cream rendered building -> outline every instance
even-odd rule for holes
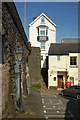
[[[71,81],[73,85],[79,84],[80,82],[80,73],[79,75],[80,71],[80,50],[78,46],[80,44],[75,43],[77,44],[71,43],[57,43],[55,44],[51,44],[49,52],[49,62],[48,77],[48,88],[62,88],[62,86],[64,82],[64,86],[67,81]]]
[[[29,40],[31,44],[32,47],[40,47],[41,53],[41,68],[46,68],[46,56],[48,56],[48,51],[51,43],[56,43],[56,24],[52,21],[50,17],[47,16],[43,13],[38,16],[36,17],[35,18],[29,25]]]

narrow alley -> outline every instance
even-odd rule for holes
[[[59,93],[56,93],[56,90],[54,93],[46,91],[45,92],[39,91],[41,90],[32,89],[30,95],[28,96],[23,96],[23,100],[24,106],[23,104],[24,112],[22,114],[18,113],[16,114],[17,118],[26,118],[32,120],[30,119],[35,120],[33,119],[39,120],[37,119],[46,120],[70,120],[68,119],[73,120],[77,120],[74,115],[73,115],[67,107],[67,103],[69,102],[69,99],[64,98],[59,95]]]

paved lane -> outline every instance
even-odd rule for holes
[[[45,118],[48,120],[76,120],[74,117],[74,116],[70,111],[66,109],[66,104],[64,105],[61,100],[60,98],[59,100],[59,96],[51,94],[45,93],[41,93],[42,98],[42,102],[44,111]]]

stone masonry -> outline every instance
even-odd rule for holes
[[[3,54],[2,52],[3,75],[3,80],[2,84],[3,86],[2,91],[3,95],[2,99],[3,103],[2,106],[3,104],[3,112],[5,116],[2,117],[4,117],[6,116],[15,114],[16,106],[16,75],[17,73],[18,75],[18,70],[17,72],[16,74],[15,67],[16,63],[17,63],[16,54],[17,49],[19,49],[23,51],[22,64],[22,81],[24,89],[25,89],[26,86],[27,88],[26,77],[27,74],[26,67],[28,63],[28,61],[27,60],[30,53],[30,48],[29,50],[27,38],[24,31],[23,27],[18,14],[15,6],[13,2],[3,2],[2,5],[2,50]],[[25,82],[25,86],[24,88],[24,84]]]
[[[30,83],[38,82],[41,78],[41,59],[40,48],[38,47],[32,47],[31,54],[29,57],[29,67],[30,79]]]
[[[2,117],[2,4],[0,0],[0,120]]]

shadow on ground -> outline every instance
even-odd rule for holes
[[[69,118],[67,117],[68,115],[68,111],[72,117],[71,119],[70,117],[70,120],[80,120],[80,100],[74,99],[76,98],[71,98],[67,97],[68,101],[69,100],[66,106],[65,115],[65,120],[69,120]],[[74,118],[75,118],[76,119],[74,119]]]
[[[44,82],[47,88],[48,88],[48,70],[46,68],[42,68],[41,70],[41,74]]]
[[[16,112],[15,118],[17,118],[15,120],[19,119],[22,120],[45,120],[45,117],[44,116],[42,104],[41,93],[39,90],[35,89],[31,88],[33,89],[30,89],[30,95],[29,96],[25,95],[23,95],[23,109],[24,111],[20,113],[21,112]]]

